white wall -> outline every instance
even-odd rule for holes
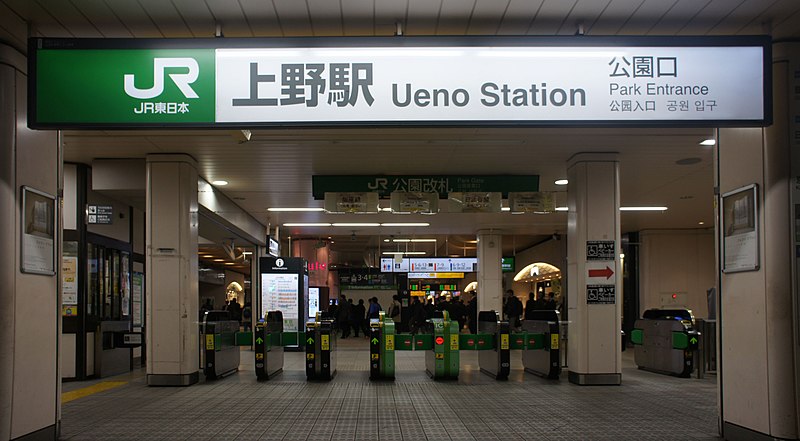
[[[695,230],[646,230],[639,233],[640,314],[647,309],[662,307],[662,295],[678,293],[678,303],[674,306],[684,306],[692,310],[696,318],[708,318],[707,290],[715,286],[715,262],[713,229],[697,229]],[[680,302],[683,297],[686,301]]]

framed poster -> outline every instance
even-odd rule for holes
[[[21,197],[22,202],[21,225],[21,271],[26,273],[55,276],[55,197],[51,195],[23,185]]]
[[[747,271],[755,271],[759,269],[759,242],[758,237],[759,233],[758,216],[758,187],[756,183],[723,194],[720,214],[722,229],[723,272],[728,273]]]

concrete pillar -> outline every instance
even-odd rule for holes
[[[479,311],[483,311],[494,310],[502,313],[502,269],[501,265],[502,259],[502,235],[496,230],[479,230],[477,236],[477,256],[478,262],[477,285],[478,292],[477,301]]]
[[[198,382],[199,344],[198,318],[199,314],[198,283],[198,175],[194,159],[186,155],[147,155],[146,248],[146,298],[147,380],[149,385],[186,386]]]
[[[61,315],[60,310],[60,254],[61,232],[59,191],[62,187],[60,167],[60,143],[56,131],[35,131],[27,129],[27,79],[25,58],[13,49],[0,44],[0,256],[0,384],[0,440],[17,439],[57,439],[60,408],[59,346]],[[23,187],[52,195],[56,200],[27,201],[26,216],[22,216]],[[36,272],[21,271],[23,265]],[[31,221],[35,209],[37,222]]]
[[[621,383],[621,340],[620,336],[622,307],[621,290],[621,272],[617,263],[620,249],[619,182],[619,166],[616,153],[593,154],[582,153],[571,157],[568,166],[568,271],[567,280],[569,328],[568,333],[568,351],[569,381],[584,385],[617,385]]]
[[[800,230],[800,179],[800,156],[796,153],[800,143],[795,136],[799,129],[795,119],[800,107],[796,100],[798,83],[796,72],[800,71],[800,44],[774,44],[773,51],[773,124],[766,128],[720,129],[717,146],[717,184],[721,196],[752,184],[757,184],[755,210],[756,240],[754,244],[756,268],[741,272],[723,271],[726,256],[731,264],[732,252],[725,249],[725,243],[739,236],[729,226],[732,215],[723,204],[724,198],[720,197],[721,217],[717,221],[719,236],[719,271],[718,359],[720,406],[724,437],[729,440],[798,439],[798,370],[797,366],[798,330],[798,284],[793,279],[793,267],[800,261],[795,249],[800,243],[795,234]]]

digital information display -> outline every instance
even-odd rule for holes
[[[308,318],[314,318],[319,310],[320,303],[319,292],[319,288],[313,287],[308,288],[309,293],[308,298]]]
[[[261,317],[268,311],[281,311],[284,319],[284,332],[298,332],[298,326],[299,314],[298,299],[299,275],[290,273],[282,274],[268,273],[262,274],[261,297],[261,304],[262,306]]]

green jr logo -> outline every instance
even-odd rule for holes
[[[185,73],[173,73],[167,74],[175,85],[186,98],[198,98],[198,95],[190,85],[198,79],[199,73],[199,67],[197,61],[192,58],[155,58],[154,63],[153,86],[147,89],[141,89],[135,86],[135,74],[124,74],[124,87],[125,93],[131,97],[139,99],[149,99],[154,98],[162,94],[164,90],[165,76],[165,70],[168,68],[185,68],[189,71]]]

